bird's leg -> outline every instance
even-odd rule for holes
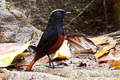
[[[49,66],[53,67],[51,68],[55,68],[55,67],[51,59],[49,54],[47,55],[49,59]]]
[[[51,66],[51,59],[49,55],[48,54],[49,62],[49,66]]]

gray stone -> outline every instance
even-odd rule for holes
[[[5,9],[6,10],[1,9],[0,12],[0,42],[17,42],[24,43],[32,39],[35,45],[37,45],[37,43],[40,38],[42,34],[42,33],[41,31],[37,29],[33,26],[29,24],[26,16],[21,12],[15,9],[12,9],[9,11]],[[38,34],[37,35],[37,36],[34,35]]]

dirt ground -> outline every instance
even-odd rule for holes
[[[54,62],[55,68],[49,68],[48,65],[50,64],[45,62],[49,60],[45,57],[41,62],[41,60],[37,61],[35,65],[32,67],[32,71],[25,71],[28,65],[32,59],[34,55],[35,54],[30,54],[32,55],[26,57],[21,61],[28,61],[27,63],[19,65],[20,66],[13,66],[6,68],[8,70],[4,72],[6,73],[0,73],[0,80],[119,80],[120,76],[120,70],[118,69],[109,69],[110,64],[111,66],[112,61],[108,61],[107,63],[103,62],[98,62],[95,58],[94,54],[80,54],[76,56],[72,56],[71,58],[63,60],[54,60]],[[120,47],[119,40],[115,48],[115,50],[114,54],[118,57],[120,56]],[[109,34],[106,35],[109,35],[111,37],[117,37],[119,39],[119,35],[118,37],[120,31],[117,32]],[[107,45],[108,44],[104,44],[97,47],[99,48],[100,49]]]

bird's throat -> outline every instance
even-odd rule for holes
[[[64,35],[63,22],[63,18],[54,18],[54,17],[50,19],[48,23],[48,26],[54,29],[58,29],[57,30],[60,34]]]

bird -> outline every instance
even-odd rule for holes
[[[32,67],[35,63],[35,62],[46,55],[48,56],[49,60],[49,66],[55,67],[54,66],[54,65],[51,59],[50,54],[52,54],[56,52],[60,47],[63,43],[64,39],[64,34],[65,36],[63,26],[63,20],[65,15],[70,13],[72,13],[63,9],[56,9],[54,10],[50,13],[50,17],[46,28],[36,48],[36,49],[35,53],[36,52],[34,57],[30,63],[27,67],[26,71],[30,71]]]

